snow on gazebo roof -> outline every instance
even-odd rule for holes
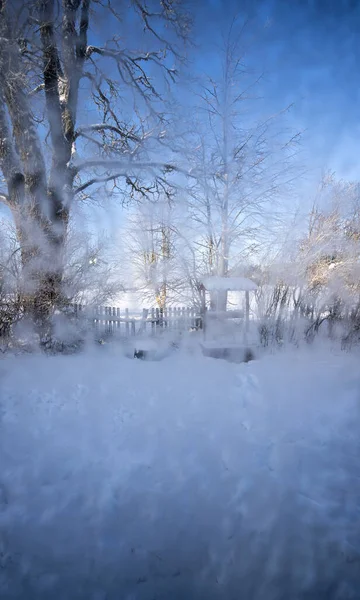
[[[247,278],[241,277],[229,277],[212,276],[204,278],[203,283],[206,290],[211,291],[252,291],[256,290],[258,286],[251,280]]]

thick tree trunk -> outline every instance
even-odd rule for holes
[[[64,302],[62,286],[64,263],[64,254],[69,212],[73,198],[73,183],[74,173],[70,165],[74,140],[80,81],[86,56],[90,4],[92,0],[62,0],[62,20],[59,28],[59,3],[54,0],[37,0],[29,13],[36,24],[35,45],[26,40],[25,45],[19,42],[24,33],[14,27],[13,1],[0,0],[0,168],[6,181],[8,193],[2,195],[13,214],[21,252],[22,270],[22,292],[25,312],[30,316],[41,336],[51,336],[51,317],[54,309]],[[44,89],[50,142],[49,146],[45,146],[34,115],[28,93],[32,80],[33,64],[40,61],[42,84],[36,88]],[[51,161],[46,157],[50,147]]]
[[[21,250],[22,272],[22,293],[24,301],[24,311],[26,315],[33,323],[41,339],[48,338],[52,336],[52,316],[55,309],[64,304],[64,296],[62,288],[64,261],[64,247],[66,238],[67,220],[67,214],[58,215],[56,220],[51,221],[42,217],[31,208],[31,200],[27,198],[29,204],[19,212],[17,207],[13,209],[13,214]]]

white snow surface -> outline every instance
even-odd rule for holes
[[[204,279],[203,283],[207,291],[253,291],[257,289],[256,283],[247,278],[241,277],[228,277],[212,276]]]
[[[236,364],[179,352],[160,362],[133,361],[106,347],[88,354],[76,356],[4,358],[0,363],[0,598],[126,600],[204,599],[249,600],[360,598],[360,425],[359,412],[360,384],[358,357],[321,351],[291,352],[265,357],[247,364]]]

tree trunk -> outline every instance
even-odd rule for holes
[[[21,250],[22,274],[22,293],[24,300],[24,313],[33,323],[36,331],[42,340],[48,339],[52,334],[52,317],[54,310],[64,304],[64,297],[62,288],[63,270],[63,257],[67,226],[68,216],[65,212],[52,219],[46,219],[38,213],[30,203],[29,198],[25,198],[31,206],[26,206],[26,210],[22,209],[21,214],[17,208],[13,209],[13,215]]]

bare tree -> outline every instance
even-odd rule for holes
[[[177,218],[175,206],[165,201],[152,204],[150,203],[139,205],[129,218],[125,230],[125,235],[127,239],[126,248],[126,254],[130,267],[129,279],[131,280],[131,287],[135,287],[138,294],[145,300],[161,309],[165,309],[167,305],[177,299],[182,280],[179,268],[180,260],[178,242],[179,237],[175,226]]]
[[[197,223],[199,232],[197,241],[198,255],[203,266],[209,274],[224,276],[237,271],[246,260],[249,252],[253,252],[260,238],[259,232],[264,226],[266,212],[268,228],[277,217],[276,203],[280,190],[297,175],[291,170],[292,160],[296,152],[297,135],[290,138],[282,126],[280,118],[286,111],[259,120],[253,107],[256,100],[255,92],[261,78],[254,79],[244,63],[245,55],[242,47],[244,32],[248,25],[240,23],[238,19],[234,19],[221,50],[222,62],[220,75],[211,77],[201,87],[199,94],[200,100],[197,109],[200,124],[192,144],[193,149],[189,157],[196,180],[189,190],[189,202],[192,219]],[[228,293],[223,292],[220,303],[225,309]]]
[[[22,318],[22,302],[20,282],[20,276],[21,270],[19,256],[19,249],[13,225],[4,219],[0,221],[0,337],[6,340],[10,337],[12,325]]]
[[[85,305],[101,306],[119,298],[124,289],[121,276],[118,267],[117,255],[113,247],[113,240],[109,238],[102,232],[92,234],[86,231],[80,231],[70,222],[65,248],[65,254],[63,280],[63,288],[68,299],[73,303]]]
[[[19,3],[8,0],[0,0],[0,164],[5,186],[0,197],[11,209],[21,249],[24,290],[27,296],[26,308],[46,332],[52,308],[61,302],[65,244],[70,212],[75,200],[95,198],[96,193],[107,191],[125,198],[169,192],[164,175],[172,169],[167,163],[153,160],[152,144],[161,143],[167,156],[167,115],[163,100],[166,89],[176,78],[176,64],[181,58],[177,42],[186,36],[189,21],[177,1],[145,2],[133,0],[128,9],[133,11],[138,41],[143,44],[144,50],[137,50],[124,46],[121,31],[124,15],[117,12],[117,4],[107,0],[29,0]],[[104,17],[107,24],[106,36],[102,44],[92,44],[89,38],[93,32],[89,25]],[[94,122],[88,118],[89,101],[96,116]],[[104,38],[104,28],[96,37]]]
[[[334,337],[340,335],[346,343],[359,339],[360,289],[358,276],[360,252],[359,241],[360,188],[359,183],[338,180],[331,174],[323,178],[316,192],[313,206],[301,228],[297,223],[296,230],[292,228],[290,238],[286,235],[283,245],[278,239],[277,253],[267,252],[252,274],[259,286],[256,295],[256,316],[260,323],[260,332],[264,343],[275,342],[282,343],[285,339],[298,342],[303,339],[312,340],[319,331]]]

